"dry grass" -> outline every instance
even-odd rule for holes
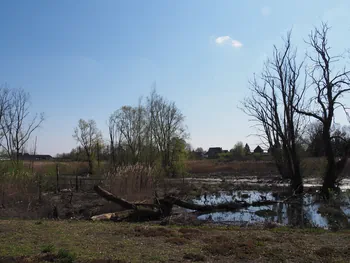
[[[206,257],[204,255],[196,253],[185,253],[183,257],[184,260],[188,260],[192,262],[200,262],[205,261]]]
[[[197,160],[195,161],[187,161],[186,164],[187,171],[192,174],[201,174],[206,175],[214,173],[228,173],[233,175],[246,176],[262,176],[278,174],[274,161],[241,161],[223,162],[219,162],[215,160]],[[317,177],[322,176],[325,168],[325,158],[307,158],[302,160],[301,167],[302,167],[303,175],[306,177]],[[349,165],[350,168],[350,162]]]
[[[155,182],[155,177],[156,171],[149,167],[141,165],[131,165],[133,166],[120,167],[115,171],[104,174],[103,186],[112,193],[118,196],[125,198],[130,201],[152,201],[154,196],[154,192],[156,187]]]
[[[154,237],[176,237],[177,235],[177,233],[171,229],[166,228],[162,227],[156,227],[158,228],[152,227],[138,226],[134,228],[135,236]]]
[[[228,173],[243,175],[257,175],[276,174],[277,172],[274,162],[271,160],[257,161],[253,160],[243,161],[222,162],[218,160],[212,160],[209,159],[205,160],[188,160],[185,164],[187,172],[194,174]],[[56,164],[59,164],[61,174],[83,174],[88,172],[88,162],[66,162],[44,161],[36,161],[33,163],[35,172],[48,175],[56,175]],[[305,176],[317,176],[323,172],[325,164],[325,158],[306,158],[302,160],[302,168]],[[97,172],[99,176],[108,171],[107,163],[103,162]],[[22,164],[24,168],[31,171],[32,163],[26,161]],[[348,166],[350,167],[350,161]]]
[[[176,226],[166,227],[161,227],[149,225],[103,222],[71,221],[42,221],[38,225],[36,221],[4,220],[0,222],[0,262],[2,257],[18,259],[22,256],[22,261],[32,259],[32,262],[40,262],[43,257],[43,247],[50,247],[48,254],[58,256],[58,251],[67,251],[59,255],[74,255],[77,262],[187,262],[191,261],[222,262],[349,262],[350,250],[350,231],[345,231],[334,233],[323,231],[302,230],[286,228],[277,228],[272,230],[254,229],[242,229],[234,227],[205,226],[198,228],[193,227],[185,230]],[[200,234],[194,234],[192,239],[186,239],[183,235],[191,232]]]
[[[36,201],[37,201],[38,197],[38,186],[36,177],[28,173],[5,173],[0,176],[0,207],[6,207],[15,205],[18,206],[27,206],[31,204]]]
[[[241,173],[242,175],[247,174],[256,173],[260,173],[264,174],[274,172],[277,170],[273,162],[267,161],[242,161],[222,162],[218,162],[214,160],[198,160],[196,161],[187,161],[186,164],[187,171],[192,174],[199,174],[222,173]]]
[[[164,241],[167,243],[169,243],[177,245],[184,245],[188,243],[188,239],[181,237],[171,237],[173,238],[169,238]]]

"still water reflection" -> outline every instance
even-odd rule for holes
[[[341,194],[330,204],[326,205],[320,201],[316,195],[306,195],[300,198],[293,200],[292,204],[288,203],[279,203],[257,207],[253,206],[248,207],[235,212],[216,212],[197,216],[201,220],[211,220],[215,222],[238,224],[249,224],[269,222],[273,222],[285,225],[290,225],[304,227],[310,227],[333,228],[331,227],[345,228],[349,226],[350,208],[350,196],[348,191]],[[194,203],[211,205],[228,202],[244,201],[250,203],[258,201],[269,200],[277,201],[282,200],[286,197],[281,194],[269,192],[253,191],[234,191],[228,194],[223,192],[213,195],[204,195],[197,199],[193,200]]]

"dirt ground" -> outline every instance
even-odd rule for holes
[[[45,260],[53,262],[349,262],[350,256],[350,231],[328,232],[318,229],[294,229],[285,227],[268,229],[264,228],[242,228],[207,225],[198,227],[161,226],[142,224],[78,221],[53,221],[45,220],[41,221],[27,220],[1,220],[0,225],[0,262],[45,262]]]

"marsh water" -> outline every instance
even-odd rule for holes
[[[215,212],[207,214],[202,214],[197,217],[201,220],[207,220],[219,223],[226,223],[240,225],[246,225],[271,222],[283,225],[290,225],[302,227],[338,228],[348,228],[350,220],[350,195],[349,191],[344,191],[325,204],[316,194],[307,194],[299,198],[286,203],[279,203],[261,206],[251,206],[232,212]],[[193,200],[194,203],[210,205],[222,203],[243,201],[250,203],[267,200],[278,201],[284,200],[287,196],[282,193],[276,193],[260,191],[253,191],[251,190],[245,191],[222,192],[211,195],[204,195],[199,198]]]

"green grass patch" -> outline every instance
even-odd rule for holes
[[[244,262],[259,258],[261,262],[279,261],[279,255],[283,255],[285,261],[293,262],[296,258],[303,262],[321,262],[324,255],[325,247],[338,248],[332,257],[335,261],[344,262],[348,260],[350,246],[349,239],[349,231],[342,231],[335,233],[326,231],[320,232],[313,229],[297,229],[282,227],[271,229],[242,229],[231,227],[209,225],[197,227],[186,227],[180,226],[162,227],[150,224],[139,224],[104,222],[76,221],[59,221],[41,220],[41,225],[34,220],[0,220],[0,257],[25,258],[30,262],[63,262],[166,262],[177,261]]]

